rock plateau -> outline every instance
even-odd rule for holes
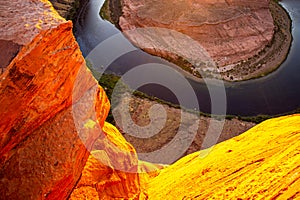
[[[157,0],[144,0],[140,1],[130,0],[109,0],[110,10],[110,19],[117,25],[134,44],[149,53],[155,55],[160,56],[175,63],[195,76],[204,77],[212,75],[216,77],[231,81],[238,80],[243,80],[256,77],[274,70],[285,58],[288,52],[291,41],[291,35],[285,31],[289,29],[290,23],[284,24],[277,23],[278,18],[284,18],[284,21],[289,22],[289,18],[283,9],[271,0],[258,1],[230,0],[190,0],[186,1],[178,0],[161,1]],[[271,58],[275,58],[276,62],[270,63]]]

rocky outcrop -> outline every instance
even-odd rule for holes
[[[103,140],[101,148],[108,149],[108,143],[116,149],[124,147],[123,143],[117,142],[118,138],[111,129],[101,131],[110,106],[104,91],[97,83],[86,66],[78,45],[72,33],[72,23],[66,21],[58,15],[49,2],[45,1],[34,1],[30,0],[20,1],[0,2],[1,18],[1,30],[0,35],[1,51],[5,51],[8,46],[15,50],[10,55],[6,69],[0,77],[0,114],[1,118],[0,127],[0,187],[1,199],[67,199],[80,177],[93,145],[100,136]],[[126,184],[135,186],[131,193],[140,192],[136,174],[132,179],[125,180]],[[137,157],[133,149],[132,161]],[[106,189],[109,189],[111,185],[107,184]],[[105,174],[110,175],[110,169]]]
[[[299,172],[300,164],[300,115],[289,116],[273,119],[266,121],[239,136],[219,144],[210,149],[198,152],[185,157],[174,164],[162,170],[159,175],[150,181],[147,191],[148,199],[300,199],[299,189],[300,181],[300,176]],[[209,154],[205,153],[210,150]]]
[[[0,43],[2,51],[0,53],[0,63],[1,73],[3,73],[9,64],[19,51],[22,46],[31,42],[36,35],[42,30],[44,30],[55,27],[59,24],[63,22],[62,18],[58,16],[49,3],[36,2],[36,6],[32,6],[32,4],[27,1],[22,2],[20,1],[8,1],[10,2],[0,1],[0,9],[1,13],[0,20],[0,26],[2,30],[0,34]]]
[[[105,123],[103,128],[106,138],[101,138],[96,141],[92,152],[85,167],[79,182],[76,187],[71,196],[71,199],[84,199],[90,195],[85,192],[86,190],[96,192],[95,199],[108,199],[129,198],[133,199],[138,197],[140,193],[138,171],[138,162],[137,155],[134,148],[126,141],[115,127],[108,123]]]
[[[112,157],[103,152],[96,151],[90,156],[79,183],[71,195],[71,199],[118,199],[125,194],[126,199],[231,199],[250,199],[255,198],[270,199],[274,198],[283,199],[299,199],[299,159],[300,115],[293,115],[269,120],[264,122],[241,135],[227,141],[221,143],[209,149],[205,150],[186,156],[170,166],[161,166],[139,161],[138,163],[139,181],[141,192],[136,196],[130,196],[133,190],[127,189],[128,184],[122,177],[129,180],[137,174],[133,174],[124,176],[122,172],[114,170],[106,164],[102,164],[108,161],[111,162]],[[123,148],[128,148],[126,152],[133,152],[129,144],[121,139]],[[110,189],[99,187],[107,184],[111,185]],[[108,124],[105,125],[116,130]],[[104,173],[109,170],[109,174]],[[129,193],[122,193],[125,191]]]
[[[212,58],[221,66],[234,63],[252,56],[259,52],[272,38],[274,29],[273,20],[269,9],[269,0],[259,1],[245,1],[235,0],[231,1],[219,0],[213,1],[209,0],[203,1],[194,0],[186,1],[179,1],[175,0],[171,1],[144,1],[122,0],[123,12],[119,23],[123,31],[130,30],[140,27],[160,27],[178,31],[190,37],[204,47]],[[165,37],[160,40],[169,41]]]
[[[19,51],[20,47],[20,46],[11,41],[4,40],[0,40],[0,46],[4,48],[2,49],[5,49],[5,51],[1,51],[0,54],[0,74],[4,73],[4,72],[9,64]]]
[[[119,14],[118,24],[127,37],[136,45],[151,54],[157,55],[167,59],[175,63],[196,76],[200,77],[213,76],[218,77],[217,74],[221,74],[222,78],[230,81],[247,79],[260,76],[274,70],[286,58],[291,40],[291,36],[283,33],[280,29],[288,30],[288,25],[283,28],[275,28],[275,24],[270,9],[277,15],[283,15],[285,22],[290,20],[283,9],[268,0],[258,1],[248,1],[234,0],[230,1],[220,0],[210,1],[212,0],[200,1],[196,0],[182,1],[154,1],[146,0],[142,1],[126,0],[122,0],[120,5],[123,11],[113,10],[111,15]],[[266,63],[274,57],[276,62],[270,64]],[[110,4],[113,5],[119,1],[109,0]],[[273,41],[275,30],[279,33]],[[273,52],[272,55],[265,52]],[[274,45],[274,49],[269,47]]]
[[[52,199],[57,197],[66,198],[70,193],[81,173],[89,153],[85,145],[79,137],[72,115],[72,95],[76,77],[85,73],[78,73],[83,64],[84,60],[72,34],[72,24],[63,20],[54,10],[49,2],[42,1],[10,1],[1,3],[1,29],[0,38],[8,45],[18,44],[20,50],[7,67],[5,72],[1,75],[0,88],[1,93],[0,98],[1,105],[0,112],[1,119],[0,128],[0,168],[1,180],[0,184],[1,198],[6,199]],[[87,75],[87,81],[82,90],[88,90],[95,84]],[[107,106],[104,100],[102,106]],[[100,120],[104,122],[105,115]]]

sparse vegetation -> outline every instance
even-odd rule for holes
[[[119,24],[119,18],[122,14],[122,8],[121,1],[119,0],[112,1],[110,0],[105,0],[105,1],[101,9],[100,8],[100,13],[99,13],[102,18],[106,20],[111,22],[113,24],[120,29]]]
[[[110,16],[109,2],[110,1],[106,0],[103,5],[101,9],[100,8],[100,13],[99,13],[102,19],[104,19],[108,21],[112,22],[112,20]]]
[[[214,118],[215,119],[220,120],[224,118],[224,116],[212,115],[208,113],[201,112],[190,109],[185,108],[180,106],[163,100],[153,96],[150,96],[142,92],[130,89],[131,88],[119,79],[122,77],[112,74],[102,74],[101,76],[92,68],[91,63],[87,60],[87,65],[91,70],[94,76],[94,77],[98,78],[98,82],[105,90],[109,100],[111,100],[113,92],[116,98],[113,103],[112,107],[114,107],[121,101],[122,95],[126,92],[132,93],[135,96],[144,99],[148,99],[156,102],[160,104],[167,105],[174,108],[183,109],[187,112],[196,114],[201,116]],[[225,119],[231,120],[232,119],[236,119],[248,122],[252,122],[257,124],[270,118],[282,116],[291,114],[300,113],[300,108],[291,112],[278,115],[272,115],[274,116],[268,115],[246,116],[225,115]],[[107,121],[113,124],[115,124],[113,116],[111,110],[108,116]],[[118,90],[115,90],[115,87],[118,82],[120,83]]]
[[[71,9],[67,15],[66,19],[69,20],[74,20],[78,11],[80,7],[80,0],[74,0],[74,1],[71,6],[73,7]]]
[[[269,60],[273,60],[273,64],[276,60],[274,56],[283,55],[276,53],[284,50],[283,44],[285,46],[288,40],[287,33],[283,30],[289,26],[290,21],[285,22],[286,17],[279,13],[281,8],[277,5],[271,2],[270,1],[271,12],[274,20],[275,26],[275,34],[272,41],[266,45],[266,47],[251,58],[249,58],[246,60],[237,64],[238,66],[235,71],[238,69],[239,72],[235,72],[231,71],[225,72],[224,77],[227,75],[228,79],[235,81],[235,75],[241,74],[244,77],[248,77],[255,72],[261,70],[268,61]],[[193,67],[191,63],[184,59],[179,57],[173,56],[165,56],[169,54],[164,54],[165,59],[174,63],[189,73],[193,73]],[[109,98],[111,91],[114,87],[116,82],[121,78],[111,74],[109,75],[104,75],[99,82],[107,91]],[[265,115],[251,116],[247,117],[243,116],[239,116],[227,115],[225,119],[231,119],[236,118],[240,120],[257,123],[261,122],[272,117],[282,116],[281,115],[271,116]],[[111,11],[115,12],[115,7],[113,10],[110,4],[113,1],[106,0],[101,10],[100,14],[103,18],[108,20],[115,24],[117,23],[111,18],[112,14]],[[180,105],[175,105],[169,102],[164,101],[156,97],[150,96],[139,91],[132,91],[135,96],[142,98],[146,98],[152,101],[171,106],[171,107],[180,108]],[[253,78],[264,76],[274,70],[274,68],[266,70],[261,71]],[[193,109],[188,111],[194,113],[204,116],[218,118],[218,116],[212,116],[206,113],[195,112]],[[289,113],[284,114],[290,114],[299,112],[300,110]],[[276,64],[275,69],[279,66],[281,62]],[[198,71],[196,76],[201,77]],[[272,1],[278,3],[278,0],[274,0]],[[184,108],[182,109],[189,110]],[[120,7],[120,3],[118,6]]]

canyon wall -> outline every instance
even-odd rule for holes
[[[57,11],[60,15],[66,19],[73,19],[75,17],[77,9],[78,9],[80,4],[80,0],[50,0],[50,1],[53,5],[53,6]]]
[[[109,177],[118,159],[110,154],[122,156],[129,149],[130,153],[127,160],[123,165],[130,169],[131,178],[126,178],[124,185],[134,185],[133,189],[129,188],[126,194],[137,195],[139,190],[137,171],[137,157],[133,148],[124,141],[120,142],[122,135],[117,135],[104,123],[110,107],[109,102],[104,91],[97,83],[86,66],[78,45],[72,33],[72,23],[60,17],[48,1],[38,1],[28,0],[24,1],[8,1],[0,3],[1,21],[1,30],[0,35],[1,53],[6,60],[2,64],[3,72],[0,76],[0,114],[1,118],[0,127],[0,187],[1,199],[64,199],[68,198],[79,179],[92,149],[107,152],[111,168],[103,173],[108,182],[117,176]],[[102,183],[99,194],[103,195],[102,191],[114,190],[111,184]],[[124,171],[121,177],[126,177],[128,172]],[[13,53],[5,53],[8,48]],[[107,192],[109,196],[112,192]]]

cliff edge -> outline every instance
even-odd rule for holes
[[[83,170],[92,150],[105,150],[110,157],[109,150],[122,157],[127,155],[127,161],[124,161],[122,166],[130,169],[130,173],[137,173],[137,156],[130,144],[126,145],[126,141],[118,142],[122,136],[106,128],[105,120],[110,107],[109,102],[104,91],[97,83],[86,66],[78,45],[72,33],[72,23],[60,17],[48,1],[24,0],[0,2],[0,15],[1,30],[0,34],[1,54],[8,59],[2,64],[3,72],[0,76],[0,185],[1,199],[67,199],[75,187],[82,174]],[[137,183],[137,174],[131,178],[126,178],[126,183]],[[139,184],[136,184],[135,189],[131,189],[132,193],[139,193]],[[105,191],[112,186],[107,183],[101,186]],[[118,157],[111,157],[110,166],[116,167],[113,162]],[[101,137],[101,142],[97,142],[99,149],[94,149],[94,145]],[[5,53],[8,48],[12,51],[7,58]],[[110,181],[109,175],[112,169],[104,171]]]

